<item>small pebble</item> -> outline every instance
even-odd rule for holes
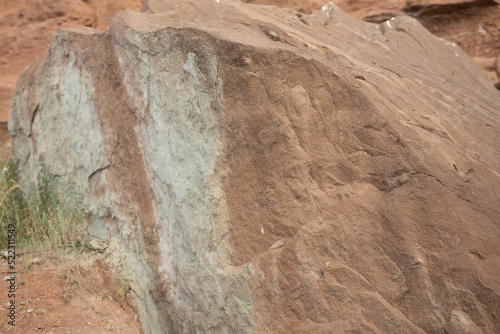
[[[31,313],[35,311],[32,309],[27,309],[27,313]]]

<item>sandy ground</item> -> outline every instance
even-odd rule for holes
[[[0,317],[0,333],[22,333],[30,334],[39,332],[44,333],[142,333],[141,328],[134,309],[129,303],[127,297],[130,293],[127,287],[120,285],[115,272],[101,259],[92,260],[92,265],[88,266],[88,258],[83,262],[88,255],[75,253],[67,263],[57,260],[44,258],[44,254],[34,254],[16,259],[19,264],[15,278],[16,285],[15,296],[8,297],[10,281],[4,280],[9,277],[7,261],[3,258],[0,262],[1,277],[0,304],[5,306]],[[15,326],[9,325],[6,307],[10,306],[11,301],[15,301],[16,310],[15,319]]]

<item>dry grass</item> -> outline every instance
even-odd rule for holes
[[[89,225],[92,219],[90,215],[85,212],[82,201],[82,196],[76,183],[63,194],[57,188],[55,179],[44,166],[41,166],[37,185],[24,185],[21,181],[16,161],[10,156],[0,160],[1,165],[0,174],[0,250],[6,250],[9,238],[9,226],[15,226],[16,265],[25,272],[30,272],[33,258],[41,258],[56,264],[65,283],[63,294],[65,299],[69,300],[75,289],[93,290],[92,285],[96,278],[96,273],[92,268],[92,264],[85,263],[84,259],[89,258],[88,252],[99,253],[106,251],[108,247],[92,246],[89,231]],[[115,272],[113,285],[110,289],[115,290],[120,297],[124,297],[129,289],[130,283],[125,266],[125,255],[120,251],[118,265]]]
[[[81,196],[78,192],[75,184],[65,195],[56,189],[54,177],[48,173],[46,168],[42,165],[38,180],[38,185],[21,187],[21,182],[16,161],[12,158],[2,161],[0,173],[0,248],[7,248],[7,244],[9,232],[9,226],[15,226],[16,253],[35,252],[51,252],[61,247],[70,247],[83,250],[90,240],[88,232],[89,217],[85,214],[82,204]]]

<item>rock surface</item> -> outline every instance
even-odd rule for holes
[[[435,35],[458,44],[463,50],[473,57],[490,58],[500,59],[500,1],[496,0],[391,0],[387,1],[359,0],[334,0],[333,2],[355,18],[371,22],[380,23],[393,17],[400,16],[411,16],[416,18],[430,31]],[[250,3],[266,4],[295,9],[304,13],[311,13],[320,10],[326,2],[321,0],[243,0]],[[500,72],[485,69],[496,83],[500,80]]]
[[[500,332],[500,95],[484,72],[456,45],[433,36],[414,18],[400,17],[378,24],[356,21],[331,3],[312,16],[284,9],[221,0],[184,2],[149,0],[140,14],[126,9],[113,16],[109,33],[87,28],[58,30],[47,52],[22,73],[13,97],[9,127],[25,181],[34,180],[42,162],[66,186],[75,179],[81,186],[93,219],[91,228],[94,235],[119,238],[134,274],[134,290],[145,333],[496,333]]]

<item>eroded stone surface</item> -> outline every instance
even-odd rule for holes
[[[25,179],[34,179],[40,161],[66,185],[76,177],[88,193],[86,203],[94,217],[92,233],[120,238],[134,275],[134,290],[145,332],[214,333],[374,333],[475,332],[494,333],[499,331],[500,197],[500,95],[487,76],[458,46],[434,37],[413,18],[403,17],[376,24],[353,20],[332,3],[310,17],[288,10],[221,0],[175,2],[148,0],[141,13],[125,10],[114,15],[109,33],[88,29],[58,30],[47,53],[22,73],[12,104],[9,127]]]
[[[458,44],[462,49],[472,57],[491,58],[500,58],[500,2],[496,0],[386,0],[382,1],[372,0],[334,0],[333,2],[355,18],[371,22],[380,23],[398,16],[409,16],[417,18],[427,29],[437,36]],[[272,5],[292,9],[309,14],[326,8],[324,0],[243,0],[249,3]],[[496,85],[500,87],[499,73],[491,69],[485,69],[490,75]]]

